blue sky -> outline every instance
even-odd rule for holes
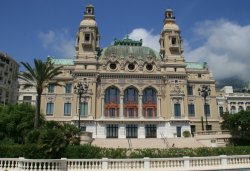
[[[19,62],[22,61],[29,62],[36,58],[44,59],[49,55],[59,57],[70,57],[74,56],[73,47],[77,30],[80,22],[83,16],[85,6],[90,3],[95,6],[95,10],[96,18],[101,36],[101,47],[105,47],[111,44],[114,38],[120,39],[127,35],[136,38],[140,37],[144,38],[144,45],[150,46],[157,49],[158,45],[158,37],[163,26],[164,11],[168,8],[172,8],[176,17],[177,22],[181,29],[184,42],[184,54],[187,61],[207,61],[216,78],[222,78],[232,75],[249,77],[243,73],[249,73],[248,64],[250,64],[249,56],[250,38],[250,0],[125,0],[39,0],[6,0],[0,2],[1,7],[0,14],[0,50],[9,54]],[[231,69],[226,69],[220,66],[227,66]]]

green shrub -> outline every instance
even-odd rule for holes
[[[188,130],[185,130],[185,132],[184,130],[182,134],[184,135],[182,136],[186,138],[191,136],[190,132]]]
[[[227,147],[209,148],[205,147],[192,149],[190,148],[186,148],[178,149],[180,148],[158,149],[136,149],[132,150],[119,148],[115,149],[105,148],[94,146],[88,144],[84,145],[74,145],[68,146],[60,151],[60,153],[52,154],[47,152],[42,149],[36,144],[27,144],[23,145],[0,145],[0,158],[15,158],[22,157],[34,159],[57,158],[62,158],[62,157],[78,159],[85,159],[116,158],[141,158],[145,157],[156,158],[168,158],[188,156],[193,157],[209,156],[230,155],[250,155],[250,146]]]

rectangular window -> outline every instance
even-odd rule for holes
[[[220,117],[222,117],[224,112],[223,109],[223,107],[221,105],[219,108]]]
[[[204,106],[204,112],[205,116],[208,116],[209,118],[210,114],[210,105],[206,103]]]
[[[212,129],[212,125],[206,125],[206,129],[207,131],[211,131]]]
[[[70,116],[71,114],[71,103],[64,103],[64,116]]]
[[[90,34],[89,33],[85,33],[84,38],[84,43],[89,43],[90,41]]]
[[[188,86],[188,95],[193,95],[193,86],[189,85]]]
[[[118,138],[118,125],[116,124],[108,124],[106,128],[106,138]]]
[[[116,112],[115,108],[110,108],[109,111],[109,117],[111,117],[115,118],[116,116]]]
[[[80,116],[82,117],[84,117],[88,116],[88,103],[86,102],[84,102],[80,104]]]
[[[47,117],[48,116],[52,116],[53,115],[54,107],[54,103],[50,102],[47,103],[46,112]]]
[[[65,86],[65,93],[72,93],[72,84],[71,83],[67,83]]]
[[[154,124],[147,124],[145,127],[146,134],[146,138],[156,138],[157,136],[156,131],[157,133],[156,125]]]
[[[189,117],[194,117],[195,115],[195,108],[194,104],[188,104],[188,113]]]
[[[171,41],[172,45],[176,45],[177,44],[177,40],[176,37],[172,37]]]
[[[48,84],[48,93],[54,93],[55,87],[55,85],[53,84]]]
[[[175,117],[180,118],[181,116],[181,108],[179,103],[175,103],[177,104],[174,104],[174,111]]]
[[[32,96],[23,96],[23,100],[26,101],[31,101],[32,100]]]
[[[137,138],[138,136],[138,126],[134,124],[129,124],[131,125],[126,125],[126,138]]]

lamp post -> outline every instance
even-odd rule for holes
[[[200,88],[198,89],[199,95],[203,97],[204,99],[204,111],[206,122],[206,132],[208,129],[208,124],[207,115],[206,102],[206,98],[210,95],[211,89],[207,86],[202,86],[201,90]],[[204,131],[204,128],[203,129]]]
[[[74,91],[78,96],[79,102],[78,115],[79,113],[78,127],[80,130],[80,122],[81,106],[81,101],[82,97],[86,97],[88,89],[88,85],[87,84],[83,84],[80,82],[79,81],[75,87],[74,85]],[[85,104],[84,106],[84,113],[85,111]]]

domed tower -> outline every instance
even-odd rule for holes
[[[167,9],[165,12],[164,26],[162,32],[161,31],[160,44],[160,51],[164,58],[169,62],[184,62],[184,60],[181,54],[182,54],[183,51],[182,46],[182,41],[180,33],[182,33],[181,32],[178,25],[176,23],[175,18],[173,14],[173,10],[171,9]]]
[[[76,47],[75,45],[76,53],[76,58],[79,60],[84,60],[88,59],[88,61],[96,61],[97,57],[97,53],[100,47],[99,41],[100,43],[100,37],[97,24],[95,20],[94,6],[92,5],[87,5],[85,9],[83,20],[80,23],[79,31],[78,32],[76,38]]]

